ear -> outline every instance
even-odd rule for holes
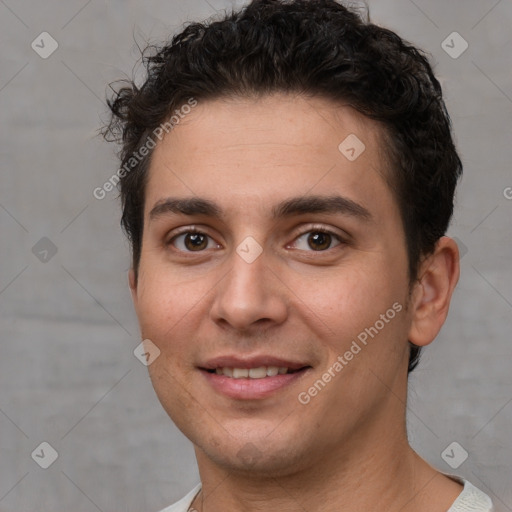
[[[129,279],[129,284],[133,303],[134,303],[135,308],[137,308],[138,299],[137,292],[137,277],[135,271],[132,266],[132,268],[130,268],[128,277]]]
[[[412,310],[411,315],[412,321],[408,338],[410,342],[418,346],[424,346],[429,344],[435,339],[446,319],[448,312],[452,294],[458,281],[460,272],[458,247],[455,241],[449,237],[443,236],[438,240],[434,252],[421,264],[417,281],[414,285],[411,303]]]

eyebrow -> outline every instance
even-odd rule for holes
[[[358,203],[348,198],[337,195],[331,196],[322,196],[317,195],[290,198],[279,203],[272,208],[272,215],[274,219],[290,217],[296,215],[317,213],[342,214],[357,218],[369,222],[374,218],[369,210]],[[223,209],[213,201],[203,198],[196,197],[184,198],[176,198],[170,197],[158,201],[149,213],[150,220],[170,214],[180,214],[189,216],[202,215],[220,219],[223,215]]]

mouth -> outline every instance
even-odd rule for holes
[[[211,361],[203,367],[198,368],[211,388],[217,393],[238,400],[261,400],[282,391],[304,377],[313,368],[309,365],[272,358],[255,358],[245,361],[238,358],[219,358]]]
[[[268,377],[274,377],[278,375],[283,375],[296,373],[311,367],[305,366],[298,369],[294,369],[286,367],[270,366],[259,366],[261,367],[250,368],[220,367],[213,369],[205,369],[208,373],[225,376],[229,378],[238,379],[248,378],[249,379],[262,379]]]

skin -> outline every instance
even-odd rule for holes
[[[413,288],[409,287],[405,238],[397,204],[384,176],[388,170],[381,135],[382,127],[350,108],[323,99],[279,94],[256,99],[242,98],[202,102],[154,148],[145,198],[142,252],[137,279],[131,270],[130,285],[143,339],[150,339],[162,353],[148,368],[153,385],[166,412],[194,445],[203,488],[192,506],[200,512],[235,510],[328,511],[380,510],[446,512],[463,488],[422,460],[408,444],[405,425],[408,349],[407,339],[422,347],[432,342],[443,325],[459,274],[458,251],[454,240],[442,236],[434,253],[424,260]],[[262,400],[236,400],[217,393],[197,367],[210,358],[226,354],[264,354],[306,362],[311,368],[297,381]],[[370,212],[370,220],[344,213],[302,213],[275,219],[271,213],[274,205],[291,197],[340,195],[357,203]],[[375,323],[396,302],[404,307],[306,406],[298,401],[298,394],[309,389],[350,347],[357,335]],[[199,214],[187,215],[168,212],[150,217],[155,205],[168,198],[201,197],[215,202],[222,211],[220,218]],[[367,149],[354,161],[349,161],[337,147],[350,134],[356,134]],[[248,235],[262,247],[262,253],[250,264],[235,251]],[[189,238],[177,231],[193,227],[208,236],[202,249],[194,251]],[[320,250],[311,237],[320,226],[342,237],[341,244],[334,235]]]

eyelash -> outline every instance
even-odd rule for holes
[[[312,233],[321,233],[329,235],[339,242],[339,244],[324,250],[316,251],[312,250],[304,252],[321,253],[326,253],[339,245],[347,244],[347,241],[335,232],[322,226],[310,226],[308,229],[297,234],[294,238],[294,242],[305,235]],[[185,227],[182,231],[175,233],[172,237],[166,244],[172,246],[179,236],[190,234],[200,234],[204,235],[210,239],[214,240],[211,236],[197,228],[193,227]],[[201,253],[206,251],[185,251],[175,248],[178,252],[185,253],[194,254],[194,252]]]
[[[193,227],[187,227],[172,236],[172,238],[165,244],[171,246],[172,246],[175,240],[180,236],[190,234],[200,234],[204,235],[213,241],[213,238],[203,231],[197,228]],[[195,251],[183,251],[179,249],[175,249],[182,253],[187,253],[194,254]],[[203,252],[205,251],[197,251],[197,253]]]
[[[322,226],[310,226],[307,230],[300,233],[294,238],[294,242],[308,234],[315,233],[321,233],[326,234],[330,236],[335,240],[339,242],[339,244],[335,246],[325,250],[316,251],[312,250],[306,251],[304,252],[310,252],[314,253],[317,252],[322,253],[326,253],[339,245],[346,244],[346,240],[345,240],[337,233],[333,231]]]

